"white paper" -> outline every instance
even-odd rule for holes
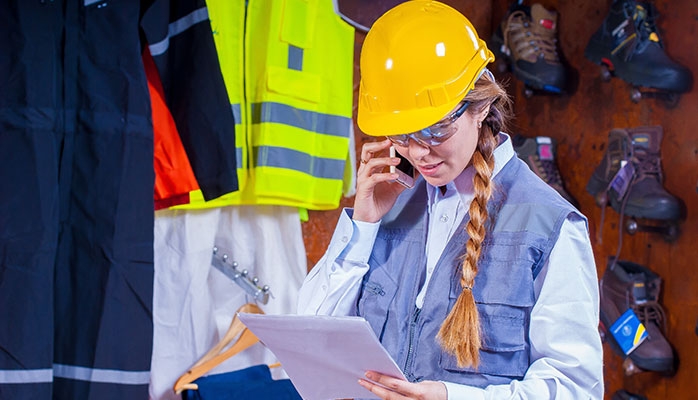
[[[406,380],[401,370],[380,343],[367,321],[361,317],[342,317],[303,315],[275,315],[240,313],[239,318],[277,358],[299,393],[304,400],[324,400],[346,398],[377,398],[374,394],[359,385],[358,380],[365,377],[364,373],[370,370]]]

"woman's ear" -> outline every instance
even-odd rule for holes
[[[484,121],[489,113],[490,109],[490,104],[486,105],[488,106],[483,107],[483,109],[479,112],[477,114],[475,119],[476,119],[478,126],[481,126]]]

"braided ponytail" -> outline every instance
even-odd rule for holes
[[[450,313],[442,324],[437,336],[443,349],[449,353],[455,355],[459,367],[477,367],[479,363],[479,351],[481,347],[481,334],[478,311],[473,294],[473,288],[478,269],[478,263],[486,233],[488,214],[487,205],[493,193],[492,175],[494,167],[494,150],[498,144],[497,136],[511,112],[510,100],[505,91],[485,74],[465,99],[472,101],[474,113],[482,110],[489,104],[490,110],[484,124],[480,130],[477,147],[472,157],[472,163],[475,170],[473,181],[475,195],[469,209],[469,220],[465,228],[469,236],[463,261],[460,282],[463,289]]]

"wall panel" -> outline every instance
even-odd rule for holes
[[[695,130],[698,125],[698,93],[694,90],[682,96],[676,108],[668,108],[660,101],[645,98],[636,104],[630,100],[628,84],[616,78],[606,83],[600,76],[598,66],[585,59],[583,53],[588,40],[604,19],[611,2],[607,0],[573,0],[563,1],[541,0],[542,5],[559,11],[560,47],[578,74],[577,89],[568,95],[524,97],[522,84],[509,75],[497,73],[498,77],[509,81],[508,89],[514,98],[517,118],[511,133],[520,133],[528,136],[547,135],[558,141],[557,162],[568,191],[579,201],[581,210],[589,219],[592,237],[601,232],[602,242],[593,241],[599,277],[605,269],[607,256],[617,253],[619,242],[619,216],[612,208],[606,208],[604,224],[600,226],[601,210],[585,189],[586,183],[605,152],[608,132],[613,128],[624,128],[645,125],[662,125],[665,131],[661,151],[666,190],[683,200],[686,207],[686,218],[680,222],[680,236],[671,244],[655,233],[640,232],[634,235],[622,232],[621,259],[643,264],[658,273],[664,281],[661,300],[668,318],[668,339],[675,349],[680,361],[677,373],[670,378],[649,371],[627,376],[623,373],[622,360],[605,344],[605,373],[607,400],[617,390],[623,388],[651,399],[677,399],[692,398],[698,381],[698,337],[695,332],[698,315],[698,200],[698,135]],[[689,67],[695,76],[698,69],[695,35],[698,22],[698,7],[694,0],[656,0],[655,4],[659,13],[658,26],[668,54],[677,61]],[[310,267],[319,260],[328,244],[340,210],[311,212],[309,221],[303,225],[304,237]],[[486,1],[453,1],[446,2],[467,14],[482,36],[487,38],[500,21],[510,3],[503,0]],[[364,25],[370,25],[378,15],[400,1],[340,0],[341,10]],[[358,91],[358,55],[365,34],[357,32],[355,50],[355,98]],[[363,135],[356,126],[357,152],[364,142],[372,139]],[[351,206],[352,198],[342,200],[342,206]]]

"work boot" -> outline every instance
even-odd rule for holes
[[[504,59],[516,78],[522,81],[528,86],[535,89],[553,93],[561,93],[566,91],[568,75],[566,68],[561,61],[557,38],[557,13],[546,9],[540,4],[536,3],[530,7],[522,5],[522,1],[515,1],[512,5],[492,38],[493,48]]]
[[[669,58],[664,49],[655,25],[657,14],[653,4],[634,0],[614,0],[608,13],[602,24],[590,39],[585,50],[585,57],[596,64],[605,65],[618,77],[636,86],[658,89],[676,93],[683,93],[690,90],[692,83],[692,74],[690,70]]]
[[[613,257],[609,257],[607,267],[600,282],[600,319],[606,330],[628,309],[632,309],[643,324],[648,335],[646,339],[628,355],[635,365],[643,370],[674,374],[674,359],[673,350],[663,334],[665,330],[665,313],[659,301],[661,278],[647,267],[627,261],[617,260]],[[607,333],[613,348],[620,355],[625,356],[612,334]]]
[[[682,215],[682,204],[680,200],[666,191],[663,186],[663,176],[661,171],[660,154],[660,144],[663,132],[661,126],[642,126],[642,127],[623,129],[614,129],[610,131],[605,155],[588,182],[586,190],[597,198],[597,203],[604,208],[607,201],[618,214],[639,218],[677,221]],[[624,193],[619,192],[620,188],[611,184],[621,168],[626,163],[632,164],[624,172],[634,171],[633,175],[619,178],[616,182],[624,180],[630,181]]]
[[[536,175],[552,187],[579,210],[579,203],[565,190],[560,173],[555,162],[556,141],[550,137],[540,136],[533,138],[527,138],[521,135],[515,135],[512,139],[514,149],[520,159],[524,161]]]

